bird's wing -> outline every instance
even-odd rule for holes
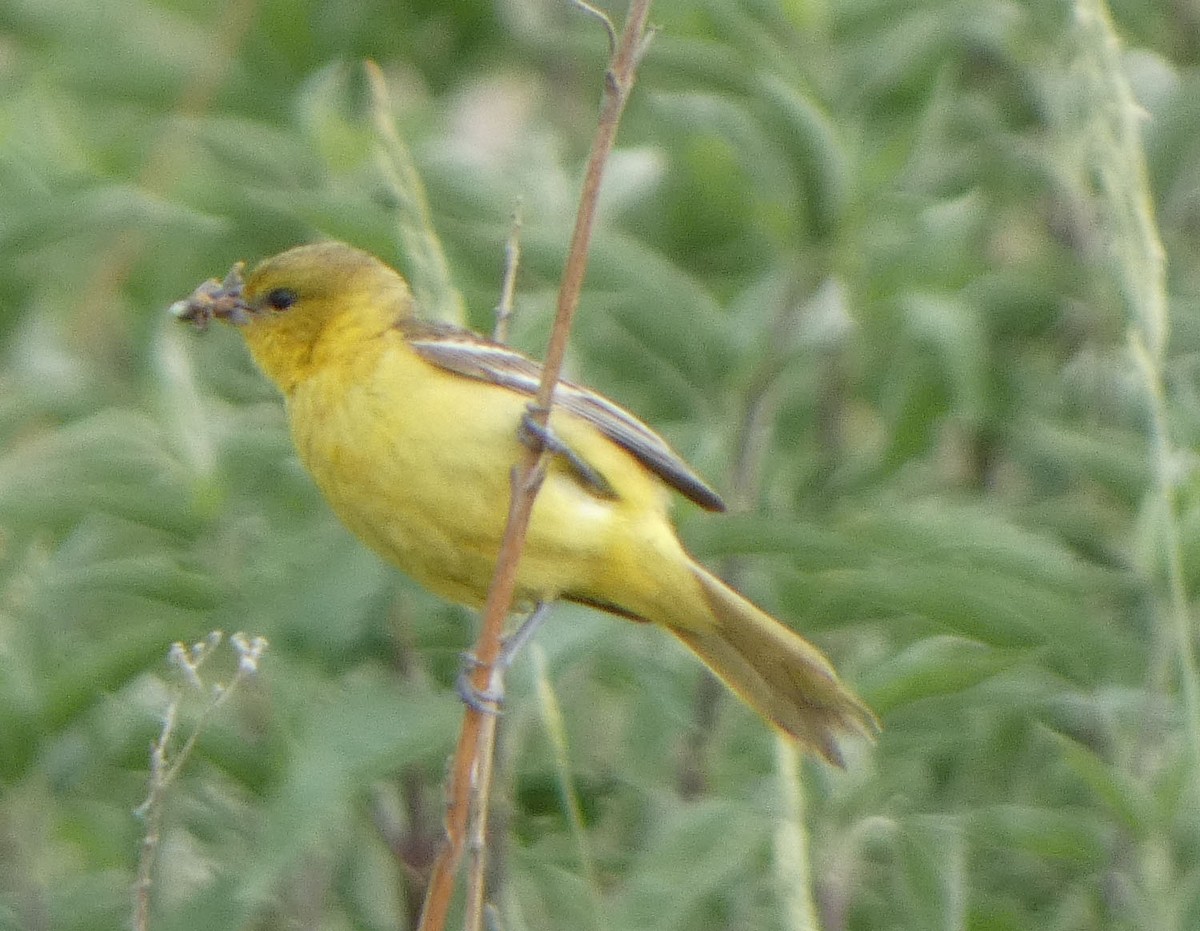
[[[703,508],[714,511],[724,510],[724,503],[718,494],[702,480],[662,438],[630,413],[590,390],[566,381],[559,381],[554,394],[554,406],[570,412],[594,425],[601,433],[626,450],[667,484]],[[542,365],[503,345],[485,339],[470,331],[439,323],[404,321],[400,328],[407,342],[422,359],[447,371],[505,387],[532,398],[536,395],[542,374]]]

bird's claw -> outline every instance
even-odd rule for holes
[[[461,664],[455,682],[455,690],[464,704],[481,714],[498,715],[503,714],[503,673],[509,668],[516,656],[539,628],[549,613],[549,603],[539,602],[531,613],[513,633],[501,639],[500,650],[493,663],[485,664],[472,652],[467,651],[460,654]],[[485,666],[501,675],[493,676],[493,682],[496,686],[495,690],[478,689],[472,680],[472,672]]]
[[[503,702],[504,698],[502,690],[480,689],[473,684],[471,673],[484,665],[472,652],[464,652],[460,655],[461,663],[455,682],[455,690],[459,697],[468,707],[481,714],[497,716],[503,714]]]
[[[535,419],[534,414],[540,409],[531,404],[523,412],[517,435],[523,444],[529,447],[539,446],[547,452],[563,459],[577,478],[599,496],[612,499],[617,495],[608,480],[561,440],[548,425],[544,425]]]

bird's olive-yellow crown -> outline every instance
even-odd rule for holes
[[[320,364],[323,351],[382,333],[412,313],[412,297],[406,282],[398,273],[371,255],[340,242],[323,242],[294,248],[261,262],[244,281],[236,305],[241,312],[220,315],[239,327],[259,367],[286,392],[312,368]]]

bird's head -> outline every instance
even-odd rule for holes
[[[214,318],[239,328],[259,366],[285,391],[304,375],[305,367],[313,362],[319,344],[335,342],[350,349],[354,340],[374,337],[412,314],[412,300],[407,284],[398,273],[368,253],[339,242],[324,242],[292,248],[263,261],[246,277],[243,263],[236,263],[222,282],[212,278],[199,286],[188,298],[175,303],[170,310],[178,318],[204,329]]]

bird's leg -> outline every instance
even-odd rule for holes
[[[587,486],[597,495],[606,498],[616,498],[616,493],[606,478],[589,464],[556,435],[548,425],[543,425],[534,420],[535,405],[531,404],[524,411],[518,433],[519,440],[528,447],[537,443],[550,454],[561,457],[580,481]]]
[[[503,671],[507,669],[541,626],[549,613],[550,604],[546,602],[538,602],[533,610],[522,622],[516,631],[503,639],[501,652],[497,661]]]
[[[540,602],[513,633],[503,639],[500,652],[491,667],[492,671],[502,673],[497,680],[501,688],[480,690],[471,682],[471,673],[483,664],[472,652],[464,652],[461,656],[462,662],[455,684],[456,692],[464,703],[481,714],[499,714],[503,703],[502,674],[507,671],[518,654],[541,626],[549,612],[550,603]]]

